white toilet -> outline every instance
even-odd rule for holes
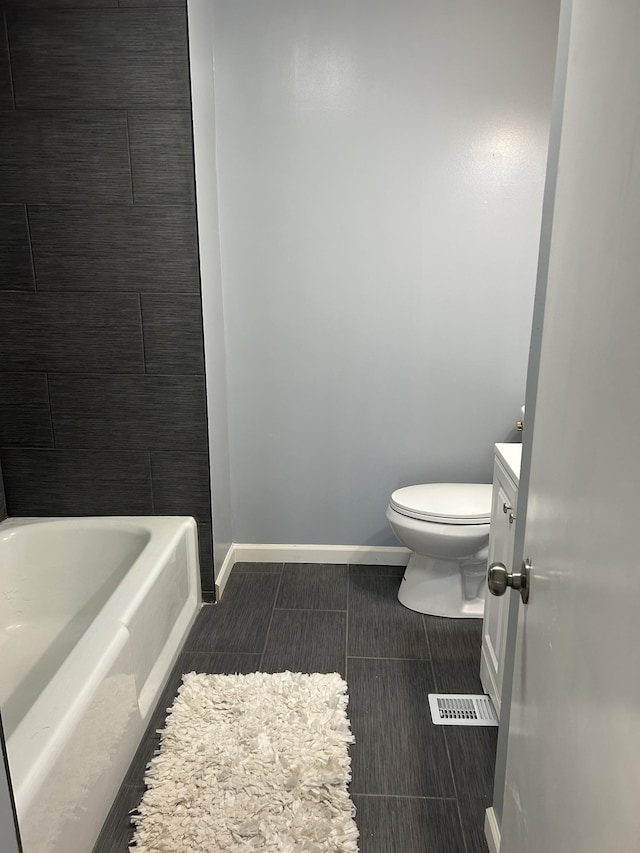
[[[492,493],[491,484],[446,484],[438,483],[409,486],[393,492],[386,516],[397,538],[412,551],[398,594],[399,601],[408,608],[421,613],[454,618],[479,618],[483,617]]]

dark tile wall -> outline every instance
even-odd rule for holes
[[[200,287],[196,228],[186,15],[185,0],[25,0],[0,3],[0,380],[0,453],[9,515],[189,514],[199,522],[203,591],[213,591],[212,537]]]
[[[4,520],[7,516],[6,504],[2,473],[1,467],[0,470],[0,521]]]

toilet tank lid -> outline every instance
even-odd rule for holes
[[[432,483],[405,487],[394,491],[391,497],[391,507],[400,513],[417,519],[450,524],[478,524],[489,523],[491,514],[491,506],[492,488],[490,484],[444,483]]]

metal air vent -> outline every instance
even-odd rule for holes
[[[483,694],[478,695],[464,694],[429,694],[428,698],[433,723],[439,725],[474,726],[498,726],[498,721],[493,706],[489,697]]]

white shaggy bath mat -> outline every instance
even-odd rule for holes
[[[151,760],[145,779],[147,789],[138,810],[133,850],[137,853],[212,853],[216,851],[276,851],[314,853],[341,851],[357,853],[358,832],[354,819],[354,808],[347,791],[351,767],[346,745],[354,741],[346,713],[348,687],[338,674],[303,674],[287,672],[275,674],[221,675],[186,674],[163,731],[160,752]]]

